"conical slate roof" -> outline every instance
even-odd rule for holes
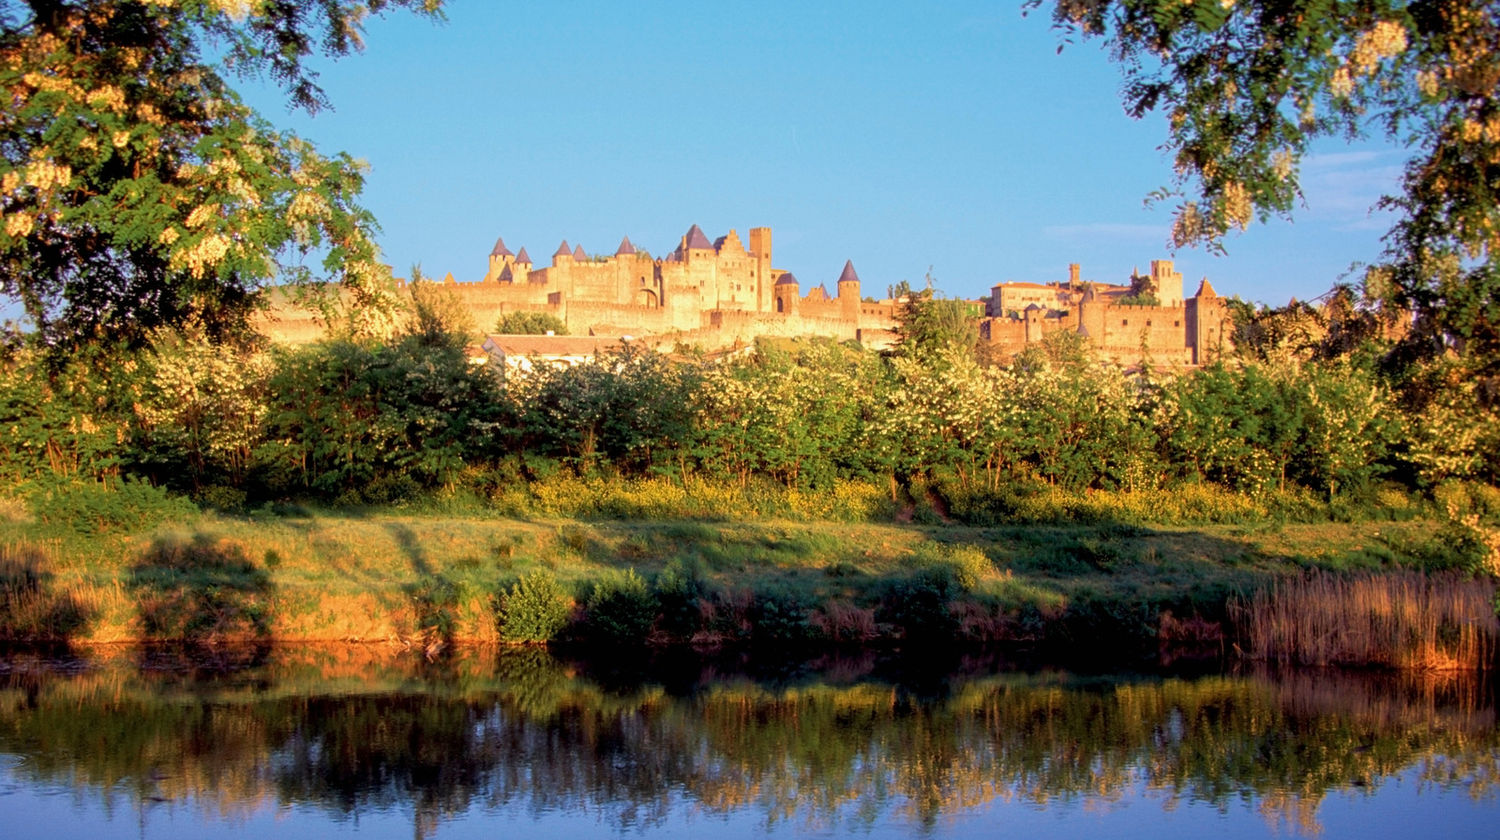
[[[491,252],[490,256],[513,256],[512,252],[507,248],[503,242],[503,237],[498,237]]]
[[[635,255],[637,251],[626,235],[622,241],[616,252],[616,256]]]
[[[779,278],[775,284],[776,286],[789,285],[795,286],[798,285],[798,279],[790,272],[786,272]]]
[[[514,262],[530,264],[533,263],[524,246],[523,246],[517,255]]]
[[[573,258],[577,261],[581,262],[587,260],[587,255],[580,244],[575,247],[573,254]]]
[[[1207,278],[1204,278],[1195,296],[1201,298],[1216,298],[1218,295],[1209,282]],[[1292,298],[1292,305],[1295,305],[1295,298]]]
[[[566,240],[563,240],[558,249],[554,252],[553,257],[566,256],[571,256],[572,252]]]
[[[842,284],[848,282],[859,283],[859,278],[852,265],[852,260],[846,260],[846,263],[839,277],[837,283]]]
[[[506,264],[503,268],[498,278],[500,282],[510,283],[514,281],[514,275],[512,271],[511,264]]]
[[[712,244],[698,225],[694,223],[686,235],[686,249],[697,249],[712,250]]]

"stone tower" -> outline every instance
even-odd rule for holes
[[[860,308],[860,280],[852,265],[852,260],[847,260],[837,282],[837,295],[840,305],[842,317],[853,324],[858,324]]]
[[[1192,365],[1208,364],[1216,359],[1226,338],[1223,334],[1224,322],[1224,303],[1217,295],[1208,280],[1204,278],[1195,296],[1185,303],[1186,341]]]
[[[754,261],[753,278],[756,288],[756,310],[763,312],[773,311],[776,292],[772,282],[772,238],[771,229],[767,227],[756,227],[749,230],[749,252]]]
[[[800,308],[800,290],[797,278],[791,272],[784,272],[774,285],[775,304],[774,311],[781,314],[790,315],[798,315]]]
[[[485,279],[487,283],[498,279],[504,269],[510,265],[514,258],[514,254],[506,247],[503,241],[503,237],[498,237],[489,256],[487,273]]]
[[[1150,265],[1152,290],[1160,306],[1183,306],[1183,279],[1181,273],[1174,270],[1174,263],[1169,260],[1153,260]]]

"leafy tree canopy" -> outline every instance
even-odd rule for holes
[[[937,361],[946,352],[973,354],[978,340],[979,313],[968,301],[941,297],[935,288],[934,279],[929,271],[924,289],[916,292],[906,280],[891,290],[897,302],[895,314],[898,353],[925,362]]]
[[[502,315],[495,325],[495,332],[500,334],[517,335],[543,335],[549,332],[559,336],[568,334],[565,323],[556,316],[546,312],[518,311]]]
[[[220,71],[269,76],[285,89],[292,105],[314,112],[328,104],[305,60],[316,52],[337,57],[359,48],[362,20],[393,7],[438,16],[442,0],[0,0],[0,162],[0,290],[21,300],[44,342],[59,346],[100,337],[142,343],[156,326],[196,322],[212,335],[225,336],[241,329],[260,289],[271,282],[338,281],[349,313],[364,316],[386,312],[389,272],[378,260],[372,216],[355,202],[363,184],[363,165],[343,153],[327,158],[293,134],[278,132],[238,98]]]
[[[1257,218],[1289,214],[1299,196],[1298,168],[1311,142],[1320,136],[1360,137],[1373,125],[1410,151],[1400,192],[1381,201],[1399,217],[1388,237],[1384,263],[1367,271],[1365,294],[1373,300],[1418,311],[1420,328],[1435,348],[1448,344],[1493,357],[1500,353],[1500,101],[1500,3],[1478,0],[1054,0],[1053,21],[1066,33],[1105,38],[1123,72],[1125,109],[1135,117],[1163,107],[1170,123],[1166,147],[1175,157],[1176,184],[1156,197],[1181,197],[1173,232],[1175,244],[1219,246],[1225,235]]]

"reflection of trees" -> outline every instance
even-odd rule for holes
[[[459,658],[440,666],[400,659],[360,664],[324,649],[291,661],[282,655],[217,682],[171,669],[94,668],[73,676],[20,667],[0,679],[0,749],[25,756],[23,773],[141,797],[196,798],[203,806],[230,812],[272,802],[309,805],[340,814],[410,806],[422,831],[468,808],[605,813],[619,826],[655,824],[685,805],[715,812],[751,810],[769,821],[869,824],[896,816],[923,827],[999,797],[1031,801],[1112,799],[1146,787],[1171,802],[1182,798],[1224,805],[1251,795],[1268,818],[1309,829],[1327,792],[1378,783],[1413,766],[1426,783],[1467,787],[1476,795],[1492,795],[1500,753],[1491,688],[1482,681],[1412,677],[1380,679],[1328,672],[1126,681],[1009,675],[956,679],[941,696],[871,680],[836,686],[811,680],[773,687],[744,678],[675,683],[682,694],[616,680],[606,690],[535,649],[489,662]]]

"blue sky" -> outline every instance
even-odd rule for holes
[[[1170,179],[1163,118],[1129,119],[1119,104],[1120,77],[1098,42],[1072,44],[1058,54],[1059,37],[1045,15],[1023,17],[1018,3],[758,2],[754,3],[600,2],[499,3],[488,0],[450,0],[447,23],[433,25],[403,13],[369,21],[364,53],[316,65],[335,109],[312,118],[290,112],[273,86],[241,82],[246,98],[276,124],[293,128],[327,152],[345,150],[371,165],[364,203],[381,219],[383,256],[402,275],[417,261],[428,274],[478,281],[496,235],[543,263],[564,238],[592,253],[613,253],[622,236],[660,256],[695,222],[712,236],[760,225],[773,228],[776,267],[793,271],[806,287],[835,281],[845,259],[852,259],[870,295],[904,279],[919,284],[929,270],[949,295],[977,297],[1001,280],[1065,280],[1068,262],[1080,262],[1086,279],[1117,282],[1155,258],[1175,258],[1191,294],[1205,275],[1221,293],[1276,304],[1322,293],[1356,261],[1375,259],[1386,224],[1368,209],[1399,175],[1402,157],[1386,146],[1326,144],[1303,167],[1306,201],[1291,223],[1276,219],[1228,241],[1228,257],[1167,248],[1171,206],[1145,207],[1144,196]]]

